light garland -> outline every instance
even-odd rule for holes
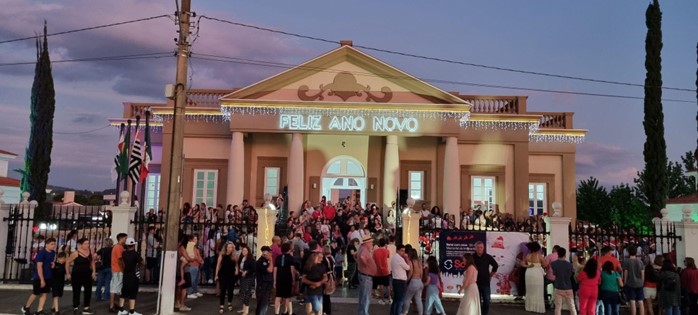
[[[185,120],[188,121],[198,122],[217,123],[225,122],[230,120],[229,114],[227,115],[216,112],[217,113],[207,113],[185,114]],[[169,114],[154,114],[154,120],[161,123],[164,122],[172,122],[174,114],[167,113]]]
[[[158,133],[162,132],[164,126],[160,123],[152,122],[151,120],[150,125],[150,131],[153,132]],[[111,122],[110,124],[112,128],[116,130],[120,130],[120,128],[121,122]],[[145,129],[145,124],[141,124],[138,128],[138,129],[143,130]],[[135,124],[132,124],[131,127],[134,131],[136,128]],[[129,126],[125,125],[126,129],[127,128]]]
[[[470,113],[466,111],[432,110],[413,110],[391,109],[353,108],[326,108],[310,107],[306,108],[300,107],[279,107],[263,106],[246,106],[242,107],[226,106],[221,106],[221,114],[224,119],[229,119],[233,115],[249,115],[253,116],[260,115],[309,115],[307,114],[330,116],[354,116],[358,115],[369,116],[378,116],[382,115],[403,118],[436,119],[444,120],[453,119],[458,120],[462,123],[470,118]]]
[[[466,122],[461,122],[461,127],[466,128],[470,128],[478,130],[500,130],[504,129],[515,130],[526,130],[530,133],[536,132],[539,128],[539,122],[519,121],[506,121],[484,120],[485,121],[477,120],[470,120]]]
[[[536,134],[534,133],[529,135],[529,142],[545,142],[566,143],[579,144],[585,141],[585,134],[574,135],[566,134]]]

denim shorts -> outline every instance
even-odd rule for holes
[[[322,311],[323,301],[323,296],[321,295],[310,295],[306,296],[306,303],[309,303],[312,307],[312,311],[317,313],[318,312]]]

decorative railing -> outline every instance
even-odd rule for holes
[[[572,117],[573,113],[569,112],[542,112],[534,113],[532,112],[527,114],[540,115],[542,116],[539,127],[542,128],[567,129],[572,129]]]
[[[466,95],[456,95],[460,98],[472,104],[471,112],[474,113],[503,114],[518,114],[520,110],[519,105],[519,98],[515,96],[488,96]]]
[[[189,90],[187,93],[187,107],[220,107],[220,98],[228,94],[233,92],[235,90],[225,90],[203,89],[198,89],[194,90]]]
[[[124,118],[134,118],[139,115],[143,118],[145,115],[145,111],[150,108],[164,107],[168,105],[164,103],[124,103]]]

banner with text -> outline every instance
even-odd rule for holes
[[[475,253],[475,243],[480,241],[486,244],[485,252],[494,257],[500,267],[491,280],[492,294],[515,295],[516,291],[515,284],[511,283],[508,276],[513,271],[516,264],[516,257],[519,252],[519,245],[523,242],[529,242],[529,234],[521,232],[492,232],[449,230],[443,230],[439,237],[439,257],[442,280],[444,284],[444,293],[457,293],[462,286],[464,269],[463,262],[463,255],[467,253]]]

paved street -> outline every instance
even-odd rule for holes
[[[19,314],[20,308],[30,293],[30,289],[17,289],[15,285],[10,289],[0,284],[0,314]],[[332,315],[357,314],[356,290],[345,291],[340,289],[334,294]],[[186,305],[192,308],[191,314],[218,314],[218,298],[212,294],[207,294],[203,297],[195,300],[188,300]],[[137,302],[137,310],[145,315],[156,313],[157,294],[151,291],[155,288],[146,288],[149,292],[140,293]],[[511,303],[498,303],[491,306],[490,314],[520,315],[533,313],[525,312],[522,303],[515,304]],[[62,309],[62,314],[71,315],[72,292],[67,289],[61,301]],[[108,314],[107,302],[95,302],[93,297],[92,307],[96,315]],[[370,309],[370,314],[389,314],[389,306],[377,304],[375,299]],[[457,314],[458,301],[454,300],[448,300],[443,303],[448,315]],[[294,301],[294,314],[305,314],[305,308]],[[234,299],[235,310],[239,310],[240,302],[236,295]],[[250,313],[254,312],[255,301],[253,298]],[[627,309],[622,309],[620,314],[628,314]],[[268,314],[273,314],[273,308],[270,309]],[[553,314],[553,311],[549,311],[545,314]],[[32,310],[35,311],[36,301]],[[239,314],[234,312],[225,314]]]

